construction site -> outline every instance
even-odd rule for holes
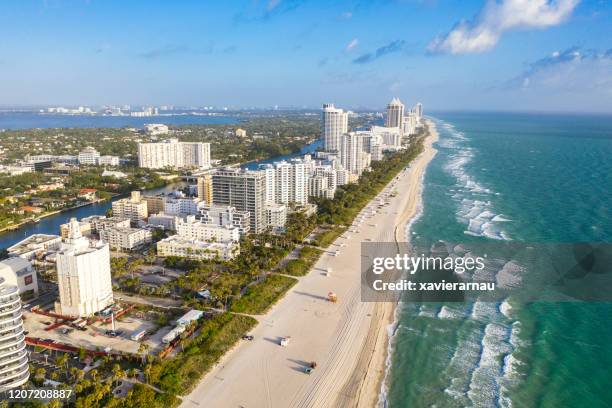
[[[130,358],[141,358],[143,354],[156,356],[163,358],[171,353],[175,345],[181,338],[190,335],[190,323],[202,316],[202,312],[193,310],[186,313],[180,309],[159,309],[118,301],[114,305],[89,318],[80,318],[60,315],[52,311],[51,305],[23,308],[23,317],[27,344],[54,350],[98,356],[109,355]]]

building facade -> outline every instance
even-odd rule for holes
[[[386,127],[396,127],[402,129],[403,124],[404,112],[405,108],[402,102],[397,98],[393,98],[391,102],[387,106],[387,111],[386,124],[385,122]]]
[[[189,239],[193,239],[201,241],[210,241],[223,242],[230,241],[239,242],[241,234],[239,227],[228,225],[224,226],[205,223],[200,220],[196,220],[195,216],[188,216],[184,220],[180,219],[177,221],[176,228],[177,235]]]
[[[121,199],[113,202],[112,205],[113,217],[125,218],[130,219],[132,226],[137,226],[148,217],[148,209],[147,202],[142,199],[139,191],[132,191],[130,198]]]
[[[270,203],[287,204],[291,203],[306,204],[308,195],[308,169],[305,161],[298,159],[294,159],[288,162],[286,161],[277,162],[268,165],[263,169],[266,179],[266,202]]]
[[[113,297],[110,267],[110,253],[108,244],[97,241],[92,241],[81,235],[77,220],[72,218],[69,236],[64,242],[61,249],[57,254],[57,271],[59,294],[59,301],[56,305],[56,309],[59,314],[71,316],[88,317],[113,304]]]
[[[212,204],[200,206],[199,213],[199,217],[201,221],[210,224],[221,226],[227,226],[238,227],[242,236],[250,231],[250,213],[247,211],[239,211],[234,207],[221,205]]]
[[[0,392],[23,385],[28,381],[29,377],[28,352],[26,347],[21,308],[21,301],[18,286],[9,284],[0,276]]]
[[[208,204],[212,204],[213,200],[212,175],[206,174],[197,178],[197,195],[201,202]]]
[[[100,238],[103,242],[108,243],[111,249],[122,250],[129,251],[152,242],[152,232],[143,228],[119,227],[112,227],[110,228],[106,228],[100,231]]]
[[[87,147],[78,153],[78,163],[81,165],[97,165],[100,157],[100,153],[96,149],[92,147]]]
[[[3,279],[6,284],[16,286],[19,288],[19,295],[29,293],[34,294],[38,293],[38,284],[36,271],[28,260],[18,257],[11,257],[0,262],[0,280]]]
[[[365,147],[366,139],[368,135],[361,132],[351,132],[344,135],[343,134],[340,158],[341,158],[341,163],[344,169],[357,176],[360,176],[365,169],[369,168],[371,160],[371,154],[366,152]]]
[[[332,152],[340,150],[341,138],[348,130],[348,113],[342,110],[337,108],[332,104],[324,104],[322,114],[322,127],[321,131],[324,150]]]
[[[163,257],[172,256],[184,257],[203,260],[218,258],[222,260],[231,260],[240,253],[240,247],[239,243],[230,241],[226,242],[207,242],[185,238],[175,235],[161,240],[157,244],[157,255]]]
[[[213,193],[213,203],[217,205],[227,206],[231,206],[235,208],[239,211],[244,211],[249,213],[250,221],[250,231],[256,233],[260,233],[264,231],[266,227],[265,214],[265,201],[266,197],[265,182],[265,174],[261,172],[231,168],[218,170],[212,173]]]
[[[169,140],[157,143],[138,143],[138,153],[139,167],[155,169],[159,169],[168,167],[173,168],[209,168],[211,163],[210,158],[210,143],[183,142],[179,142],[178,139],[169,139]]]

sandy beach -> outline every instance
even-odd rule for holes
[[[309,274],[305,276],[265,315],[258,318],[260,322],[251,334],[256,338],[252,342],[245,341],[226,354],[217,366],[203,378],[193,392],[183,398],[182,407],[351,407],[371,407],[376,405],[384,375],[388,340],[387,329],[393,319],[394,303],[361,302],[360,283],[361,242],[369,240],[376,242],[405,241],[405,225],[417,214],[420,203],[424,170],[436,152],[431,145],[438,138],[433,123],[429,122],[430,134],[425,143],[425,149],[413,162],[409,169],[402,171],[385,189],[380,195],[396,190],[398,194],[388,199],[389,204],[372,216],[365,208],[362,222],[355,221],[350,230],[336,240],[321,257]],[[303,372],[310,361],[317,361],[317,369],[310,375]],[[334,291],[339,298],[335,304],[326,300],[328,291]],[[286,348],[279,345],[280,337],[291,336],[291,341]],[[331,277],[324,274],[331,269]]]

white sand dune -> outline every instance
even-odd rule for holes
[[[420,201],[423,175],[426,167],[436,152],[431,145],[438,137],[433,123],[429,122],[430,134],[426,141],[424,152],[414,161],[409,170],[401,172],[398,180],[392,182],[398,192],[397,196],[389,199],[390,204],[375,215],[364,219],[357,233],[348,233],[349,239],[340,237],[329,249],[341,251],[337,257],[325,252],[308,275],[304,276],[266,315],[259,317],[259,325],[251,332],[256,338],[251,342],[243,342],[224,356],[219,364],[205,376],[191,394],[183,398],[182,407],[245,407],[342,407],[357,406],[370,407],[376,405],[384,373],[387,344],[387,328],[393,317],[394,304],[360,302],[360,272],[361,242],[367,239],[377,242],[405,241],[404,227],[417,212]],[[319,364],[312,374],[305,374],[304,369],[311,360]],[[328,302],[325,297],[330,290],[338,295],[338,303]],[[286,347],[279,346],[279,337],[291,336],[291,343]],[[332,276],[326,277],[322,272],[332,267]]]

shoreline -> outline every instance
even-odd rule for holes
[[[307,275],[298,278],[298,283],[264,315],[258,316],[259,324],[250,332],[256,340],[249,342],[240,342],[203,376],[196,387],[181,398],[183,407],[197,407],[205,403],[207,407],[245,406],[272,407],[289,406],[304,407],[341,406],[366,407],[376,406],[385,372],[388,341],[388,326],[393,322],[394,303],[361,302],[360,258],[362,241],[394,242],[408,220],[415,216],[420,197],[423,171],[436,151],[430,147],[433,142],[430,123],[430,133],[424,141],[424,150],[411,164],[409,169],[401,171],[383,190],[397,189],[398,193],[383,210],[364,216],[363,224],[337,238],[328,248]],[[303,372],[309,361],[317,361],[317,369],[309,375]],[[331,289],[338,295],[338,302],[330,303],[325,296]],[[279,338],[291,336],[291,343],[286,347],[279,346]],[[365,207],[371,206],[382,192]],[[331,277],[323,272],[332,270]]]
[[[399,308],[399,302],[378,302],[375,307],[377,314],[383,315],[374,329],[376,338],[374,347],[370,350],[362,350],[371,354],[370,362],[367,367],[362,386],[355,406],[360,408],[382,406],[386,399],[386,382],[390,367],[390,353],[392,349],[392,343],[397,325],[397,312]],[[396,225],[394,238],[398,246],[407,242],[406,232],[412,223],[419,217],[422,210],[422,194],[424,186],[424,178],[427,167],[437,152],[432,146],[437,140],[439,136],[435,124],[428,119],[429,134],[424,142],[424,149],[411,166],[418,174],[419,182],[414,184],[413,200],[408,200]]]

